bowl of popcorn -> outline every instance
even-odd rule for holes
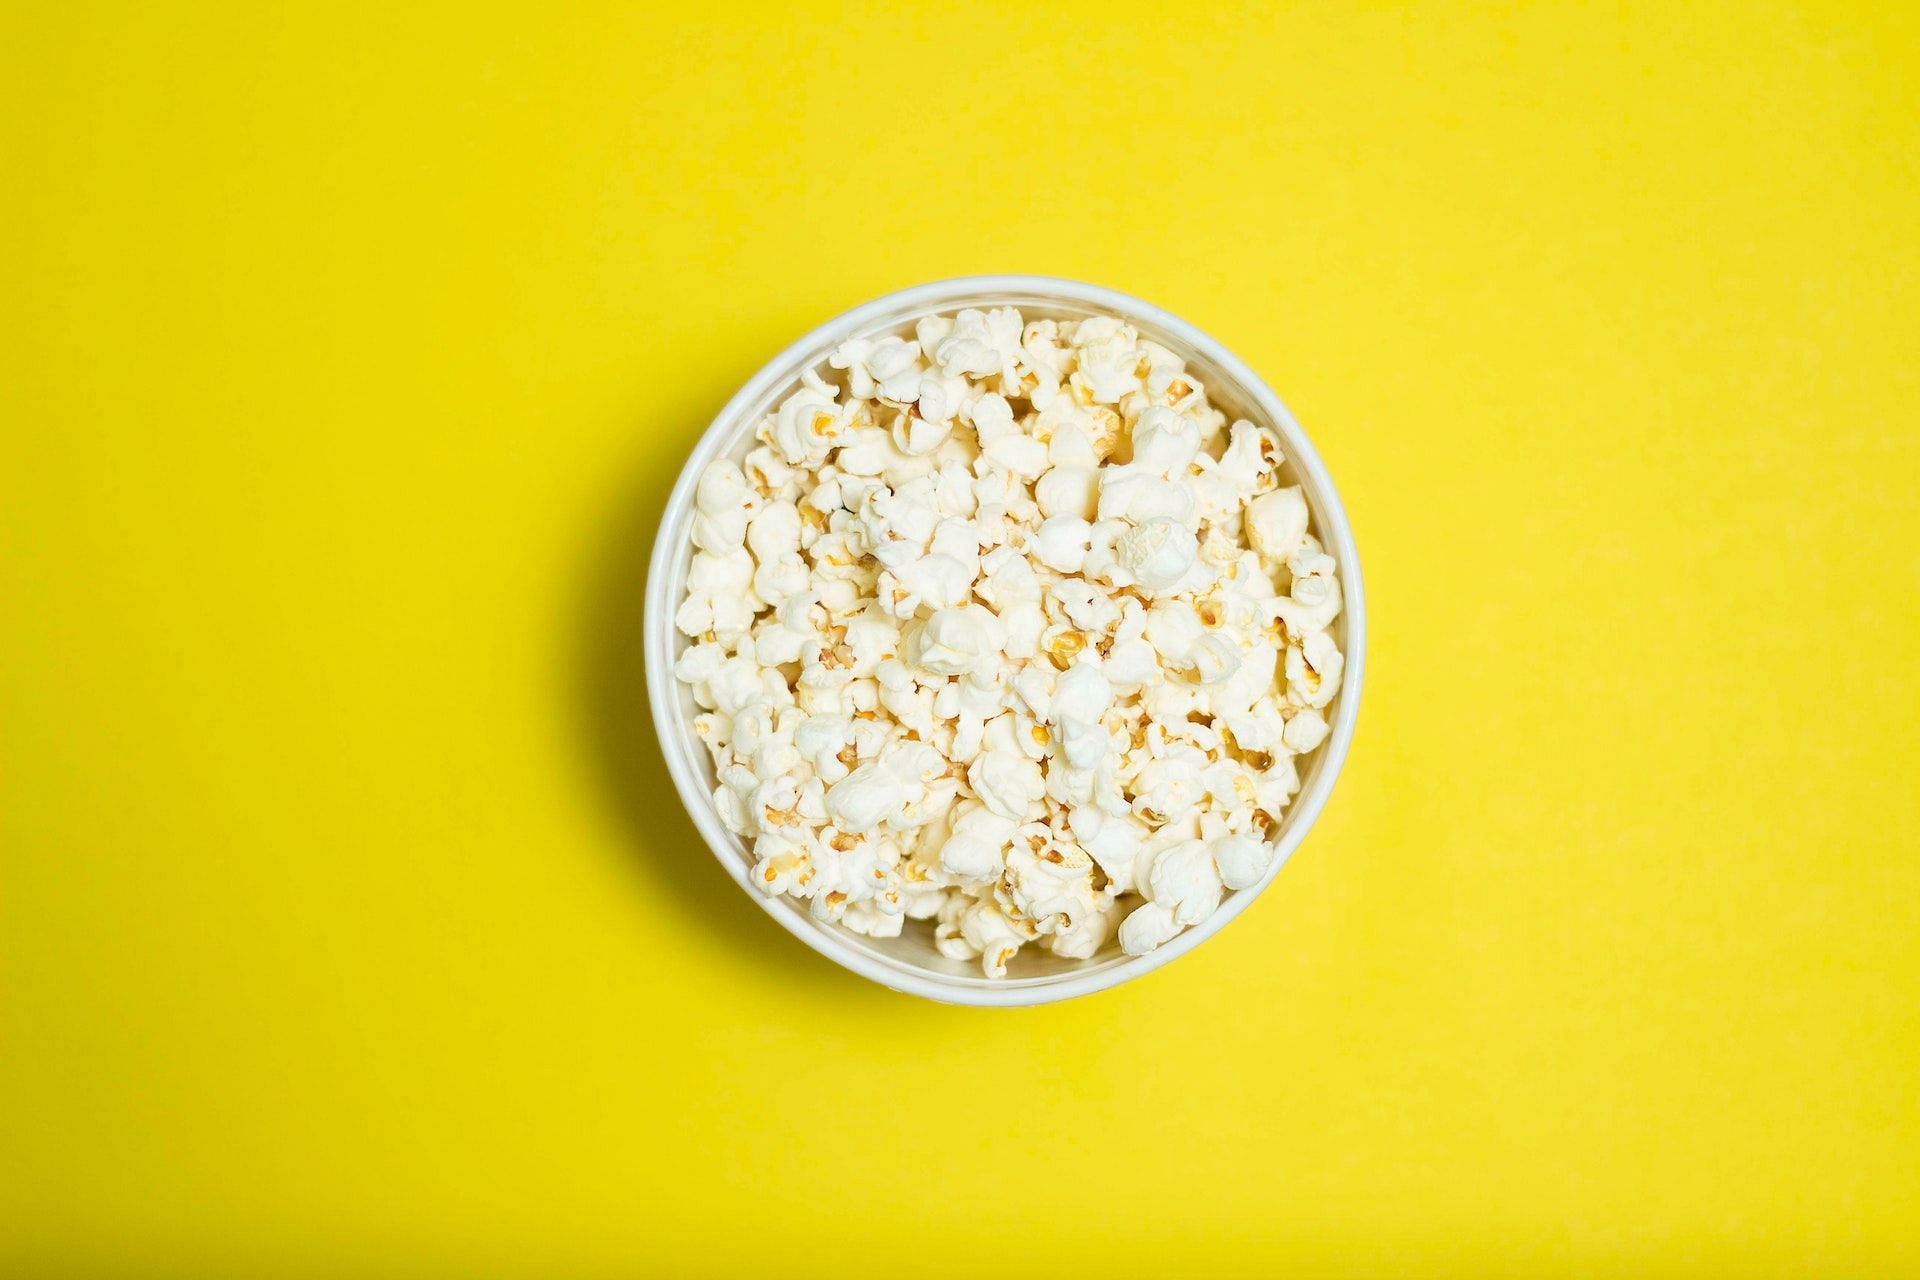
[[[647,583],[646,676],[663,755],[692,820],[729,875],[786,929],[835,962],[896,990],[961,1004],[1029,1006],[1104,989],[1164,965],[1218,931],[1271,883],[1324,807],[1353,736],[1364,656],[1364,607],[1353,537],[1331,480],[1294,417],[1253,371],[1204,332],[1154,306],[1101,287],[1041,277],[996,275],[938,282],[887,295],[824,324],[772,360],[728,402],[694,448],[661,520]]]

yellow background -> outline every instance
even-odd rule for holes
[[[1894,5],[1314,6],[1276,14],[1163,4],[850,9],[8,5],[0,34],[0,1269],[13,1274],[985,1274],[1920,1274],[1920,570],[1920,247],[1920,29]],[[714,410],[774,350],[827,315],[905,283],[990,269],[1061,273],[1135,291],[1206,327],[1264,372],[1312,431],[1352,510],[1373,611],[1368,686],[1354,756],[1323,820],[1276,888],[1216,942],[1139,984],[1065,1006],[1004,1015],[943,1008],[870,987],[803,950],[739,896],[692,834],[651,748],[638,663],[643,554],[678,463]]]

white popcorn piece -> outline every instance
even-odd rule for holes
[[[1226,635],[1211,633],[1202,637],[1192,651],[1192,668],[1198,683],[1208,686],[1221,684],[1237,673],[1242,661],[1242,652],[1236,643]]]
[[[1191,603],[1183,600],[1159,600],[1147,611],[1144,623],[1144,637],[1162,662],[1176,670],[1186,670],[1193,666],[1195,652],[1205,634],[1204,623]]]
[[[1164,478],[1147,469],[1129,464],[1102,468],[1095,514],[1100,521],[1124,520],[1137,524],[1160,518],[1184,524],[1194,513],[1198,500],[1192,487],[1182,481]]]
[[[909,618],[922,609],[937,611],[956,608],[967,600],[973,583],[973,574],[967,564],[950,556],[930,554],[913,559],[896,569],[882,572],[879,583],[879,598],[885,611],[898,618]]]
[[[1113,701],[1113,689],[1096,661],[1086,661],[1084,659],[1068,669],[1056,682],[1043,717],[1043,723],[1056,724],[1075,722],[1090,726],[1098,725]]]
[[[749,482],[739,467],[729,460],[721,459],[710,465],[702,474],[696,488],[692,541],[696,547],[709,552],[724,554],[742,545],[751,519],[765,499]]]
[[[784,401],[772,419],[767,440],[789,464],[816,466],[824,462],[828,453],[849,430],[850,420],[837,401],[837,392],[809,370],[803,377],[803,386]]]
[[[1121,535],[1115,542],[1116,558],[1140,585],[1151,591],[1168,591],[1185,578],[1197,558],[1198,546],[1193,534],[1182,522],[1166,516],[1156,516]]]
[[[1169,408],[1156,406],[1145,410],[1133,430],[1133,467],[1154,476],[1171,479],[1184,477],[1199,448],[1198,424]]]
[[[1065,578],[1046,587],[1045,599],[1049,615],[1061,617],[1083,632],[1106,634],[1117,624],[1121,608],[1111,595],[1081,578]]]
[[[1162,678],[1160,657],[1147,637],[1148,613],[1137,600],[1129,599],[1123,602],[1103,664],[1103,672],[1117,691],[1126,694],[1136,693]]]
[[[1083,523],[1097,514],[1101,481],[1097,469],[1086,465],[1054,465],[1037,479],[1034,490],[1035,501],[1043,515],[1049,518],[1067,516],[1080,518]]]
[[[922,318],[907,332],[848,339],[767,415],[745,460],[711,463],[695,486],[692,561],[674,625],[689,638],[673,669],[701,709],[692,726],[715,765],[715,812],[752,848],[754,885],[866,937],[898,937],[909,920],[932,920],[935,948],[1001,978],[1029,942],[1071,959],[1091,958],[1116,937],[1122,952],[1144,954],[1209,916],[1225,892],[1258,885],[1271,871],[1277,827],[1299,785],[1298,760],[1323,746],[1345,665],[1331,630],[1342,608],[1337,564],[1315,537],[1304,489],[1285,483],[1286,460],[1272,428],[1225,418],[1180,358],[1115,317],[1031,322],[1006,307]]]
[[[1254,549],[1265,559],[1279,564],[1288,560],[1298,548],[1307,533],[1309,514],[1302,490],[1296,485],[1255,498],[1246,504],[1244,516],[1247,537]]]
[[[1269,429],[1244,421],[1237,421],[1231,426],[1228,445],[1212,468],[1238,494],[1244,498],[1267,492],[1278,484],[1278,469],[1283,460],[1277,436]]]
[[[866,362],[875,345],[872,341],[860,338],[846,340],[833,349],[827,360],[829,367],[848,372],[849,394],[856,400],[872,399],[877,389],[876,382]]]
[[[1294,576],[1288,597],[1271,600],[1271,612],[1296,635],[1303,636],[1327,629],[1338,615],[1342,604],[1338,583],[1330,574],[1314,573]]]
[[[952,328],[929,350],[935,362],[947,374],[981,377],[998,377],[1008,374],[1013,368],[1020,347],[1021,325],[1019,313],[1007,307],[985,313],[975,310],[962,310],[955,318]]]
[[[937,513],[943,517],[972,517],[978,509],[978,499],[974,491],[974,478],[967,464],[955,459],[948,459],[940,463],[928,478],[932,487]]]
[[[876,387],[876,398],[903,403],[914,396],[921,381],[921,349],[918,343],[895,337],[885,337],[874,343],[865,357],[865,366]]]
[[[1003,911],[997,901],[990,897],[971,902],[960,914],[957,924],[957,934],[970,953],[980,957],[983,971],[988,978],[1002,978],[1006,976],[1008,964],[1028,938]]]
[[[875,675],[880,663],[896,656],[901,646],[901,633],[897,624],[883,613],[871,611],[849,617],[845,625],[844,645],[854,679],[863,679]]]
[[[1079,514],[1053,515],[1043,523],[1035,533],[1032,542],[1033,556],[1045,566],[1063,574],[1077,573],[1082,569],[1091,546],[1093,526]]]
[[[1177,815],[1190,811],[1206,792],[1204,770],[1208,762],[1204,753],[1190,746],[1180,745],[1153,751],[1139,765],[1133,780],[1133,813],[1156,825],[1164,824]]]
[[[822,781],[830,785],[846,777],[859,758],[855,746],[854,723],[850,716],[812,715],[801,721],[794,730],[793,741],[795,749]]]
[[[998,748],[989,746],[969,765],[966,773],[967,781],[974,794],[995,813],[1014,821],[1025,821],[1032,817],[1045,793],[1045,781],[1040,765],[1010,745]]]
[[[1096,861],[1115,889],[1123,893],[1134,889],[1136,865],[1148,831],[1144,824],[1129,815],[1116,815],[1105,812],[1093,805],[1081,805],[1070,809],[1069,826],[1075,840]]]
[[[1264,753],[1273,751],[1281,744],[1286,723],[1273,697],[1260,698],[1246,709],[1225,709],[1220,714],[1220,720],[1231,734],[1236,745],[1243,751]]]
[[[782,500],[796,500],[800,495],[802,473],[786,463],[772,447],[763,444],[750,451],[740,465],[745,481],[763,501]]]
[[[1162,850],[1151,861],[1144,887],[1147,899],[1171,912],[1176,924],[1185,927],[1197,923],[1218,906],[1223,887],[1208,846],[1200,840],[1188,840]]]
[[[749,629],[761,603],[753,593],[752,583],[755,567],[751,554],[744,546],[722,554],[703,551],[694,552],[688,578],[686,598],[675,616],[678,629],[692,638],[711,633],[722,641],[734,642]]]
[[[905,644],[905,658],[911,665],[935,674],[949,676],[968,674],[998,657],[1005,636],[998,618],[990,611],[978,605],[940,608],[908,635]]]
[[[1277,650],[1263,638],[1255,638],[1242,649],[1240,667],[1221,682],[1205,690],[1209,713],[1216,715],[1226,715],[1249,709],[1262,697],[1272,693],[1279,656]]]
[[[1254,886],[1264,877],[1273,857],[1273,846],[1265,840],[1253,835],[1244,833],[1224,836],[1214,842],[1211,851],[1218,878],[1226,889],[1237,890]]]
[[[1115,404],[1127,393],[1140,387],[1137,371],[1141,354],[1132,328],[1116,318],[1098,317],[1080,322],[1074,335],[1077,368],[1068,381],[1094,403]]]
[[[958,516],[941,519],[935,526],[928,548],[929,554],[946,556],[966,567],[971,578],[978,575],[981,559],[978,526],[972,521]]]
[[[1307,635],[1301,644],[1288,648],[1285,665],[1289,693],[1305,705],[1317,709],[1328,705],[1338,691],[1343,671],[1344,659],[1331,637],[1324,630]]]
[[[1306,754],[1317,748],[1326,738],[1330,731],[1327,721],[1318,710],[1307,708],[1296,713],[1287,720],[1281,738],[1287,750],[1296,754]]]
[[[1149,901],[1138,906],[1123,920],[1119,933],[1121,948],[1127,954],[1137,956],[1147,954],[1169,941],[1182,930],[1169,909],[1157,903]]]
[[[1056,954],[1068,959],[1091,959],[1113,933],[1118,910],[1116,901],[1106,893],[1092,893],[1073,915],[1062,915],[1061,922],[1047,938],[1047,947]]]
[[[921,406],[899,412],[893,419],[890,432],[895,447],[903,455],[917,457],[929,454],[941,446],[951,434],[950,415],[939,412],[946,407],[942,399],[931,403],[940,405],[934,411],[937,416],[930,419],[922,415]],[[923,394],[921,404],[931,407],[928,397]]]
[[[1016,821],[995,812],[977,800],[962,800],[957,806],[951,825],[951,833],[940,847],[938,855],[941,870],[961,882],[978,882],[998,877],[1004,868],[1006,854],[1018,825]]]
[[[693,686],[704,685],[712,679],[729,656],[725,647],[716,643],[699,642],[689,646],[675,662],[675,676],[683,683]]]
[[[1044,589],[1026,556],[1008,545],[995,548],[979,559],[983,576],[973,586],[974,591],[995,610],[1002,612],[1018,604],[1040,602]]]
[[[909,454],[896,446],[894,434],[878,425],[850,430],[835,455],[836,462],[848,475],[893,484],[929,473],[934,468],[930,456]]]
[[[913,792],[907,783],[892,771],[876,763],[863,765],[827,789],[825,798],[828,817],[840,829],[853,832],[870,831],[905,808],[913,798]]]
[[[888,938],[901,936],[907,916],[900,911],[889,912],[875,900],[850,903],[838,922],[853,932],[876,938]]]
[[[809,569],[800,552],[801,518],[797,504],[781,500],[767,503],[753,516],[747,528],[746,541],[757,564],[751,580],[754,595],[766,604],[776,608],[789,597],[805,589],[810,579]]]

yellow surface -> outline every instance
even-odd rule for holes
[[[0,1272],[57,1274],[692,1274],[1515,1275],[1920,1274],[1920,570],[1920,247],[1920,27],[1866,5],[1325,6],[1274,16],[1162,5],[847,12],[372,6],[6,6],[0,51]],[[1324,820],[1275,889],[1221,938],[1150,980],[1067,1006],[1010,1015],[953,1010],[885,993],[817,960],[743,901],[695,839],[648,744],[636,616],[647,540],[681,457],[727,393],[794,334],[884,289],[982,269],[1046,271],[1120,286],[1187,315],[1262,368],[1313,432],[1351,507],[1371,591],[1373,652],[1358,744]]]

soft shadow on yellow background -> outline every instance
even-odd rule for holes
[[[876,1266],[922,1273],[1441,1275],[1920,1274],[1919,698],[1920,28],[1883,5],[1321,6],[1280,12],[1125,5],[914,10],[10,5],[0,23],[0,1262],[7,1274],[829,1274]],[[742,900],[694,837],[652,752],[637,662],[643,554],[680,459],[727,393],[794,334],[884,289],[983,269],[1061,273],[1137,292],[1208,328],[1265,373],[1312,431],[1350,506],[1368,575],[1373,649],[1357,747],[1327,814],[1273,891],[1215,942],[1139,984],[1062,1007],[1000,1015],[923,1005],[859,982],[801,948]]]

